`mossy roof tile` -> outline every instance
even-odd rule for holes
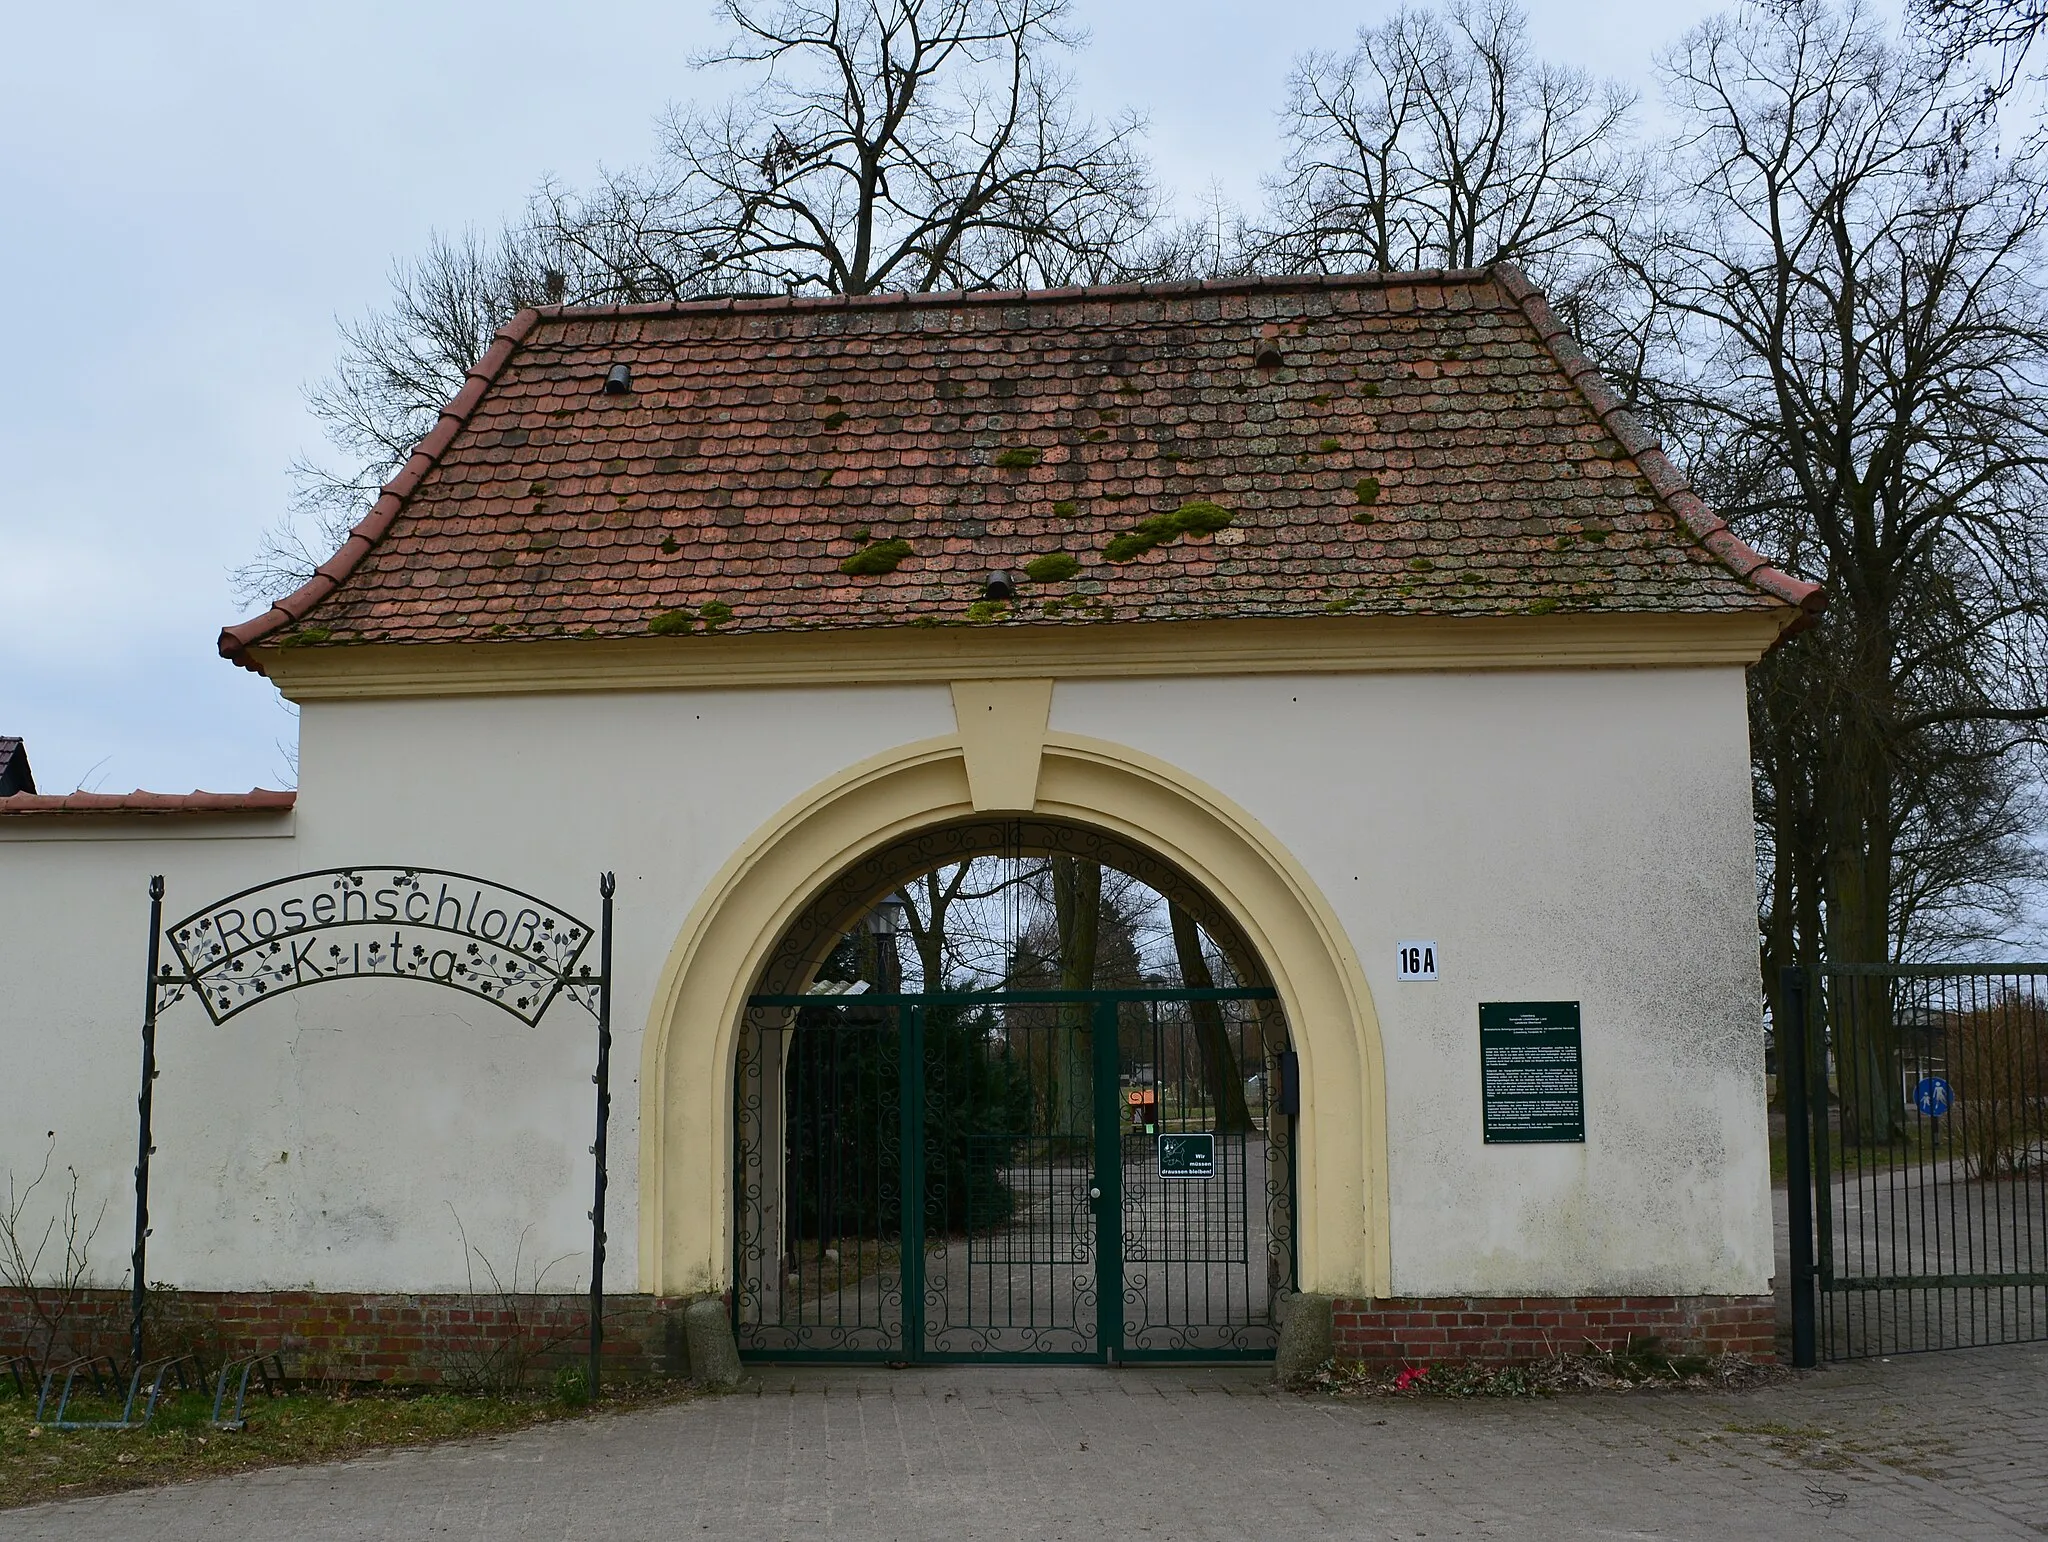
[[[346,543],[306,587],[220,637],[231,659],[311,623],[326,635],[309,646],[644,635],[649,617],[718,600],[733,608],[722,633],[905,625],[964,613],[991,569],[1017,571],[1052,543],[1080,560],[1076,579],[1026,587],[1025,599],[1083,589],[1122,621],[1381,614],[1526,614],[1536,601],[1558,611],[1711,612],[1820,608],[1819,591],[1770,568],[1703,505],[1616,400],[1519,271],[1505,267],[1457,273],[1250,280],[997,296],[966,294],[527,311],[505,327],[467,385]],[[1195,530],[1113,563],[1105,548],[1141,520],[1199,501],[1219,502],[1236,516],[1226,543]],[[911,554],[892,570],[847,581],[838,568],[865,540],[907,540]],[[1011,625],[1095,625],[1090,613],[1023,604]],[[1370,524],[1355,522],[1359,478],[1381,486]],[[604,394],[607,371],[629,364],[632,393]],[[1282,350],[1279,368],[1255,365],[1262,344]]]

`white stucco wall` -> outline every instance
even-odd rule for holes
[[[1746,713],[1738,669],[1190,680],[1061,686],[1054,699],[1053,729],[1120,739],[1187,769],[1254,812],[1302,863],[1342,919],[1369,979],[1386,1052],[1392,1282],[1398,1295],[1763,1292],[1772,1273]],[[1482,1144],[1477,1008],[1480,1001],[1581,1001],[1587,1134],[1585,1146]],[[1396,980],[1396,943],[1406,938],[1438,942],[1441,978],[1432,984]]]
[[[1742,678],[1730,669],[1324,676],[1060,684],[1051,727],[1123,743],[1184,768],[1251,812],[1293,852],[1343,921],[1368,976],[1386,1044],[1393,1284],[1399,1293],[1761,1292],[1771,1272]],[[658,973],[699,891],[748,836],[803,790],[865,757],[955,728],[945,686],[577,695],[309,704],[302,715],[302,791],[288,837],[234,839],[226,822],[203,832],[0,828],[0,1174],[32,1172],[53,1129],[58,1163],[78,1166],[89,1205],[109,1204],[95,1253],[110,1284],[125,1267],[147,874],[167,874],[170,917],[265,878],[334,864],[405,861],[495,877],[594,919],[598,870],[619,873],[610,1282],[633,1289],[640,1046]],[[163,1021],[151,1275],[190,1288],[436,1289],[468,1283],[455,1217],[499,1269],[560,1259],[546,1283],[572,1289],[586,1281],[592,1026],[566,1001],[533,1029],[454,994],[405,982],[303,990],[215,1028],[189,1003]],[[1561,998],[1584,1002],[1588,1143],[1580,1147],[1484,1147],[1480,1140],[1477,1002]],[[1445,973],[1434,985],[1394,981],[1395,941],[1435,938]]]

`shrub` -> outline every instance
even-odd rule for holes
[[[798,1110],[832,1109],[832,1116],[793,1118],[788,1135],[786,1192],[793,1237],[823,1244],[842,1237],[893,1237],[901,1232],[900,1186],[873,1137],[894,1127],[901,1100],[899,1014],[857,1006],[799,1008],[785,1068],[788,1107]],[[942,1234],[989,1228],[1010,1219],[1018,1199],[1003,1176],[1031,1128],[1031,1083],[985,1005],[931,1003],[923,1009],[924,1160],[927,1228]]]
[[[565,1366],[557,1370],[553,1379],[554,1398],[568,1407],[582,1407],[590,1402],[590,1393],[587,1369],[575,1366]]]
[[[1950,1020],[1947,1035],[1951,1077],[1956,1097],[1949,1129],[1963,1151],[1966,1170],[1976,1179],[2015,1175],[2048,1157],[2048,1002],[2036,996],[2014,993]]]

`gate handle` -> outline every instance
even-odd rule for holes
[[[1099,1186],[1091,1186],[1088,1192],[1088,1198],[1092,1201],[1099,1200],[1102,1196],[1102,1191]]]

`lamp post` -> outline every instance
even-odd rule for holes
[[[882,994],[895,994],[901,991],[901,966],[897,945],[908,906],[900,896],[892,895],[877,901],[865,919],[865,927],[874,940],[876,964],[876,990]]]

